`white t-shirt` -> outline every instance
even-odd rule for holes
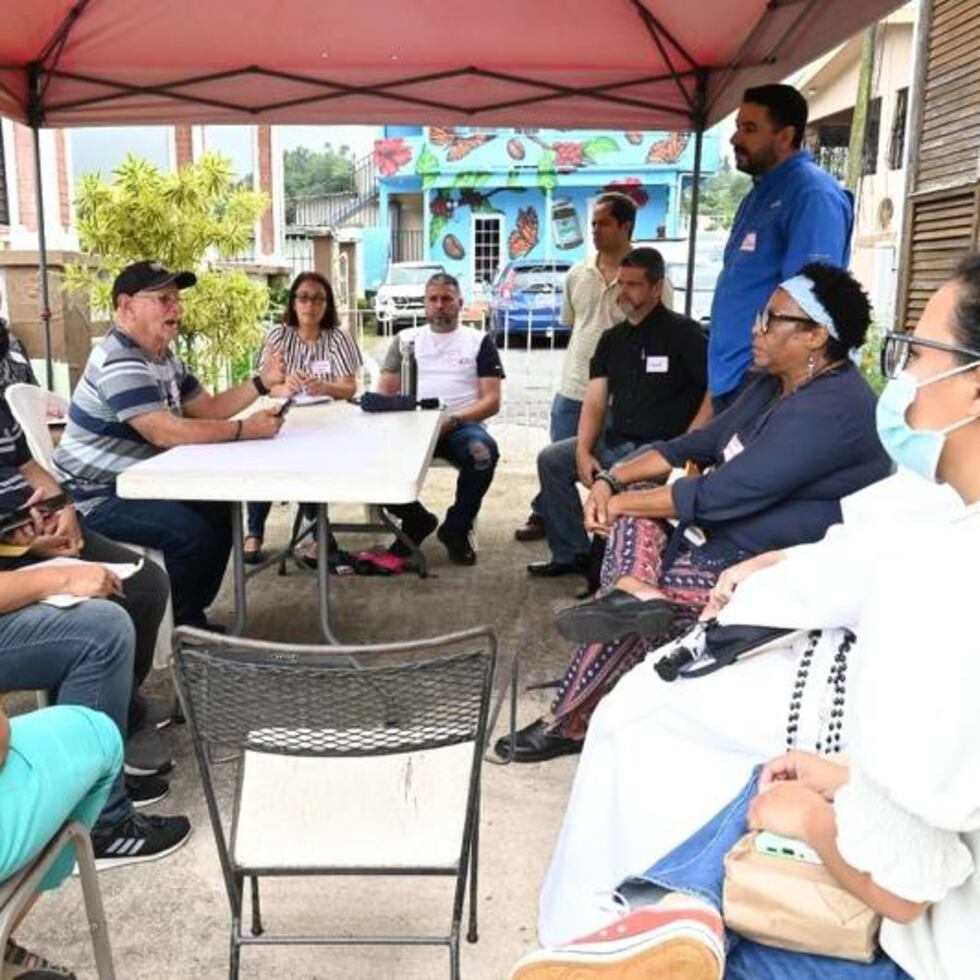
[[[413,344],[418,370],[417,398],[438,398],[451,414],[479,400],[479,378],[484,377],[504,377],[503,371],[497,350],[490,336],[472,327],[458,326],[451,331],[443,333],[433,331],[429,324],[404,330],[397,335],[387,353],[382,366],[384,372],[392,373],[400,371],[402,359],[409,343]]]

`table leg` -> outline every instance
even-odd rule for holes
[[[234,592],[234,620],[231,633],[236,636],[244,635],[246,615],[246,579],[243,548],[243,502],[232,502],[232,553]]]
[[[317,505],[317,524],[316,528],[317,550],[317,591],[318,615],[321,632],[326,642],[330,644],[339,644],[332,630],[330,622],[329,593],[329,548],[330,528],[328,504],[322,503]]]

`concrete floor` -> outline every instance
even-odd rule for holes
[[[472,569],[450,565],[439,542],[426,543],[431,577],[331,579],[336,629],[343,640],[366,642],[425,636],[485,623],[495,628],[503,651],[520,651],[523,686],[558,676],[569,652],[551,628],[551,616],[582,587],[579,579],[528,581],[524,562],[546,555],[544,544],[515,544],[511,535],[535,489],[534,457],[544,433],[527,427],[502,424],[493,429],[503,452],[500,466],[479,521],[479,564]],[[229,912],[186,727],[173,728],[176,761],[170,797],[151,811],[188,814],[194,825],[193,838],[179,853],[158,862],[107,872],[100,876],[119,980],[214,980],[227,975]],[[465,980],[501,980],[522,953],[534,947],[537,893],[573,777],[574,757],[534,766],[484,766],[479,944],[463,944],[462,971]],[[448,884],[416,879],[407,881],[303,879],[263,889],[263,910],[269,928],[381,931],[442,929],[450,908]],[[259,977],[434,980],[448,975],[448,956],[443,949],[295,948],[245,950],[241,977]],[[18,933],[19,941],[78,971],[80,977],[95,977],[77,879],[41,900]],[[311,642],[316,640],[314,582],[294,572],[282,579],[271,571],[251,583],[248,633],[252,636]],[[443,511],[451,495],[454,473],[446,468],[431,471],[422,500]],[[548,703],[549,692],[522,693],[518,721],[524,724]],[[276,507],[270,526],[271,541],[286,538],[288,511]],[[212,612],[231,620],[228,584]],[[169,682],[160,671],[150,683],[159,690]]]

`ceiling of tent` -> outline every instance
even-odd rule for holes
[[[685,129],[715,122],[735,109],[745,86],[781,79],[900,4],[900,0],[495,0],[491,3],[466,0],[197,0],[5,0],[0,6],[0,114],[45,126],[163,123],[393,123],[658,129]]]

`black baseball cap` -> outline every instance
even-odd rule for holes
[[[158,289],[173,283],[180,289],[193,286],[197,283],[196,275],[189,271],[172,272],[163,267],[157,260],[147,260],[134,263],[126,267],[117,275],[112,288],[112,301],[114,309],[118,304],[119,295],[132,295],[141,291]]]

